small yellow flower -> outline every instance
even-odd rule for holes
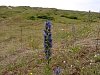
[[[32,75],[32,73],[29,74]]]

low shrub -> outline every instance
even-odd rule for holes
[[[75,16],[71,16],[61,15],[61,17],[63,17],[71,19],[79,19]]]
[[[39,16],[36,17],[42,19],[54,20],[54,17],[52,17],[44,15],[41,15]]]
[[[31,16],[27,18],[29,19],[27,20],[35,20],[35,16]]]
[[[75,16],[70,16],[66,18],[73,19],[79,19]]]

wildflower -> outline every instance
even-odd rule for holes
[[[89,64],[92,65],[92,63]]]
[[[100,56],[100,54],[97,54],[93,57],[97,57]]]
[[[64,31],[64,29],[60,29],[63,31]]]
[[[46,58],[47,59],[49,59],[49,56],[51,56],[51,54],[50,50],[45,50]]]
[[[51,22],[50,21],[46,21],[46,23],[45,28],[48,29],[48,28],[51,29]]]
[[[66,63],[66,61],[63,61],[63,63]]]
[[[73,67],[73,65],[70,66]]]
[[[59,66],[57,66],[54,70],[55,75],[60,75],[60,73],[61,71]]]
[[[32,73],[29,74],[32,75]]]
[[[97,57],[97,55],[93,56],[96,57]]]
[[[50,50],[52,46],[52,40],[51,27],[51,22],[50,21],[46,21],[45,25],[44,34],[44,46],[45,50],[44,50],[46,57],[46,59],[49,59],[51,55],[51,51]]]
[[[84,67],[81,68],[84,69]]]

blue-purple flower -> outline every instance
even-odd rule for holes
[[[45,51],[46,59],[49,59],[51,55],[52,42],[52,38],[51,29],[51,22],[50,21],[46,21],[45,25],[44,34],[44,45]]]

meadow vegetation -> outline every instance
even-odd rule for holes
[[[10,8],[9,8],[5,6],[0,6],[0,75],[53,75],[53,69],[58,65],[61,69],[61,75],[100,75],[100,33],[99,35],[100,29],[100,13],[92,12],[91,13],[83,11],[82,11],[60,10],[52,8],[42,8],[34,7],[34,8],[26,6],[12,7],[11,5]],[[48,67],[47,63],[45,59],[45,56],[43,44],[43,32],[45,24],[45,22],[47,19],[51,20],[52,24],[52,33],[53,43],[51,60],[49,65]],[[99,48],[97,50],[96,46],[97,47]]]

